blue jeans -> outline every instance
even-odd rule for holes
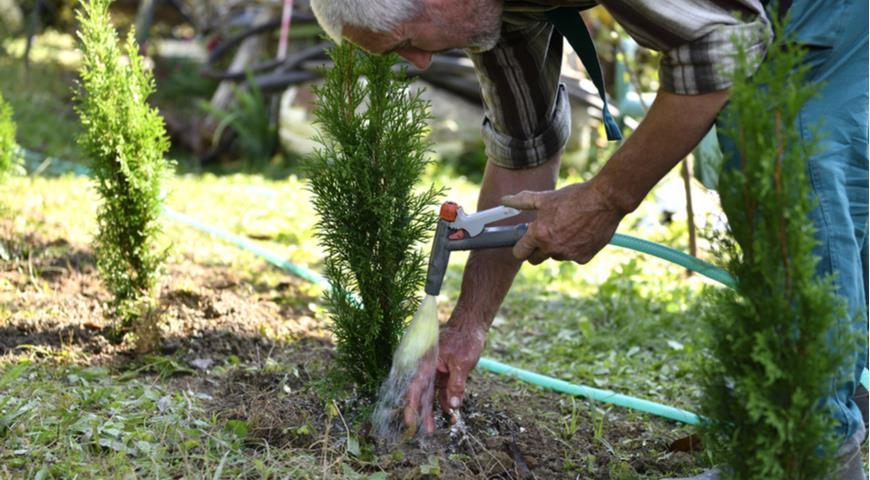
[[[867,359],[868,233],[868,0],[795,0],[789,10],[790,20],[785,32],[809,48],[805,62],[811,67],[806,81],[823,83],[821,91],[802,108],[797,125],[805,139],[809,139],[815,130],[819,150],[808,161],[808,177],[819,204],[810,216],[816,228],[818,244],[814,252],[820,259],[816,270],[819,276],[833,275],[837,293],[846,300],[850,316],[840,319],[865,339],[860,350],[852,352],[850,364],[843,368],[854,369],[852,379],[844,384],[832,378],[829,395],[823,401],[833,409],[839,432],[845,440],[863,428],[862,416],[852,397]],[[727,163],[734,158],[728,139],[720,138]]]
[[[803,107],[799,121],[802,134],[805,138],[812,134],[811,128],[816,128],[821,139],[819,153],[811,157],[808,163],[808,176],[819,203],[811,216],[817,231],[818,244],[814,253],[821,259],[816,269],[819,275],[833,274],[837,292],[846,299],[851,316],[841,319],[865,339],[862,349],[853,353],[852,380],[842,384],[832,380],[830,396],[824,400],[834,409],[840,432],[846,439],[859,429],[863,421],[860,411],[852,399],[867,359],[867,346],[868,202],[868,6],[867,0],[840,0],[820,2],[809,0],[812,6],[793,12],[797,15],[818,8],[818,14],[795,26],[799,40],[820,43],[822,48],[813,48],[807,58],[812,67],[807,80],[824,83],[819,95]],[[796,2],[792,8],[801,8],[805,2]]]

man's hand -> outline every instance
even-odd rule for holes
[[[417,373],[408,388],[404,416],[406,426],[413,431],[417,428],[418,418],[422,418],[423,427],[426,434],[434,433],[433,401],[435,396],[445,413],[460,409],[464,394],[465,382],[469,373],[476,365],[484,346],[486,333],[484,327],[456,322],[452,319],[440,332],[437,359],[427,357],[422,361]]]
[[[510,207],[537,212],[536,220],[530,223],[528,231],[513,248],[513,255],[520,260],[527,260],[533,264],[538,264],[549,258],[560,260],[572,260],[582,264],[586,263],[608,243],[625,213],[612,204],[603,193],[599,192],[592,181],[567,186],[557,190],[539,192],[525,191],[502,198],[502,203]]]
[[[571,185],[555,191],[526,192],[502,198],[502,204],[516,208],[538,211],[537,219],[529,225],[529,231],[513,249],[514,256],[537,264],[548,258],[586,263],[610,240],[621,218],[635,209],[658,181],[695,147],[709,129],[728,97],[727,90],[695,95],[679,95],[660,90],[648,113],[636,130],[610,159],[594,179],[586,183]]]

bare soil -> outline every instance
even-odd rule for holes
[[[466,429],[452,433],[442,417],[437,434],[430,438],[414,438],[389,449],[372,438],[367,418],[372,406],[343,384],[330,384],[333,346],[322,320],[308,307],[318,299],[306,297],[302,282],[289,276],[269,285],[219,265],[201,266],[186,262],[168,265],[160,290],[164,341],[160,352],[185,368],[175,372],[183,374],[164,380],[173,388],[195,388],[210,395],[209,408],[220,420],[243,419],[248,426],[246,448],[293,448],[320,458],[348,462],[358,471],[387,472],[390,478],[656,478],[693,469],[694,461],[689,453],[669,451],[669,445],[678,435],[661,436],[661,421],[635,416],[624,410],[595,410],[601,406],[535,389],[502,377],[476,372],[469,379],[463,414]],[[105,316],[108,293],[101,287],[90,248],[58,238],[12,237],[0,228],[3,261],[0,266],[0,356],[26,355],[129,370],[144,361],[129,345],[111,343],[103,334],[108,323]]]

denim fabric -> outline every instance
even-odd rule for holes
[[[868,243],[868,6],[867,0],[833,0],[829,2],[814,0],[796,0],[788,13],[792,20],[785,31],[809,48],[805,61],[811,68],[807,81],[823,83],[819,94],[804,106],[796,126],[807,139],[815,132],[819,148],[808,162],[808,176],[819,205],[811,214],[819,243],[814,252],[820,259],[817,270],[819,276],[833,275],[838,293],[846,299],[851,316],[842,319],[855,331],[860,332],[864,340],[861,347],[856,346],[849,369],[854,369],[852,380],[841,385],[832,378],[830,394],[825,400],[835,413],[838,429],[844,441],[863,429],[862,416],[852,397],[867,359]],[[734,143],[720,134],[720,143],[728,166],[735,166]]]
[[[820,136],[819,153],[811,157],[808,164],[809,179],[820,203],[812,215],[819,242],[815,252],[821,259],[817,268],[820,275],[835,274],[835,283],[839,294],[847,300],[851,317],[842,319],[865,338],[862,349],[853,353],[853,381],[838,385],[832,380],[832,392],[826,401],[834,407],[843,439],[848,438],[863,427],[863,419],[852,397],[867,359],[867,298],[868,180],[868,4],[866,0],[838,0],[844,4],[836,23],[830,23],[831,14],[821,11],[813,16],[834,40],[829,48],[813,48],[807,58],[812,66],[808,80],[823,83],[820,94],[803,107],[799,120],[802,133],[807,138],[815,128]],[[803,28],[814,32],[806,38],[821,38],[815,22],[810,19],[803,22]]]

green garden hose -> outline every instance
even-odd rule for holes
[[[477,367],[494,373],[512,376],[522,381],[556,391],[586,398],[652,414],[692,425],[699,424],[699,415],[678,408],[597,388],[572,384],[568,382],[515,367],[487,358],[481,357],[478,362]]]
[[[722,269],[690,255],[656,243],[627,235],[616,233],[608,244],[633,250],[653,256],[684,267],[733,289],[736,288],[736,281],[730,273]]]

